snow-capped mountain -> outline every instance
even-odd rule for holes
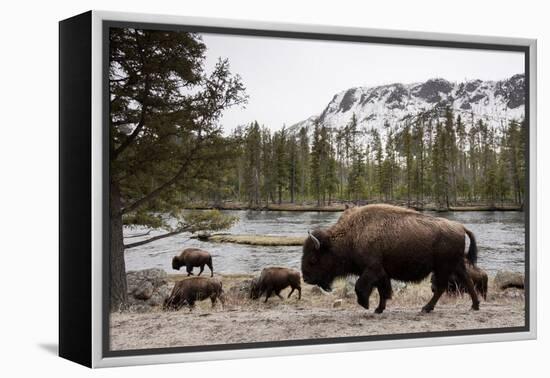
[[[356,87],[337,93],[321,113],[291,126],[291,131],[297,131],[304,126],[309,129],[317,118],[327,126],[338,128],[348,123],[355,113],[360,129],[364,130],[374,128],[381,130],[387,121],[391,127],[398,127],[409,119],[413,120],[422,115],[434,120],[443,117],[445,108],[449,106],[453,109],[455,117],[459,114],[467,125],[480,119],[492,126],[498,127],[512,119],[522,120],[525,110],[525,78],[523,74],[517,74],[506,80],[494,81],[471,80],[466,82],[454,83],[441,78],[430,79],[422,83],[404,84],[398,83],[372,87]]]

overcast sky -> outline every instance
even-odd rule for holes
[[[404,84],[424,81],[438,76],[454,82],[474,79],[500,80],[525,71],[523,53],[442,48],[398,46],[348,42],[340,42],[208,34],[201,34],[207,47],[207,69],[211,69],[219,57],[229,58],[232,72],[241,76],[250,98],[246,108],[235,108],[224,112],[222,123],[226,131],[255,120],[273,129],[280,129],[284,123],[288,126],[321,112],[336,93],[352,87],[380,85],[399,82]]]

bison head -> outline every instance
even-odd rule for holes
[[[331,286],[332,282],[337,275],[336,267],[337,265],[336,257],[331,252],[331,246],[330,239],[326,231],[321,230],[317,230],[312,233],[308,233],[308,236],[304,243],[301,267],[303,278],[305,283],[316,285],[327,291],[331,291]]]
[[[179,270],[180,268],[183,264],[180,263],[179,256],[175,256],[172,260],[172,268],[175,270]]]
[[[257,299],[259,298],[261,294],[260,292],[259,277],[255,277],[250,283],[250,298],[253,299]]]

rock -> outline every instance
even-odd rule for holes
[[[398,281],[392,280],[391,283],[393,293],[397,293],[403,290],[407,287],[407,283],[400,281]]]
[[[352,298],[356,296],[355,289],[355,285],[358,278],[356,277],[346,277],[344,286],[339,293],[341,298]]]
[[[229,294],[236,297],[243,298],[249,297],[251,292],[251,287],[253,280],[254,279],[247,279],[231,287],[228,291]]]
[[[524,296],[524,291],[521,289],[515,288],[511,287],[513,288],[509,288],[503,292],[503,296],[507,298],[516,299],[523,298]]]
[[[325,291],[318,286],[313,286],[310,291],[310,294],[314,296],[329,295],[330,295],[330,293]]]
[[[494,281],[497,288],[501,290],[504,290],[508,288],[513,288],[524,289],[524,275],[520,273],[507,271],[499,271],[496,275]]]
[[[138,287],[134,290],[132,294],[136,299],[145,300],[146,300],[152,297],[154,289],[153,284],[149,281],[142,281]]]
[[[128,296],[130,307],[130,311],[139,312],[145,312],[150,311],[152,307],[161,306],[166,298],[171,294],[171,286],[168,282],[166,272],[161,269],[153,268],[137,271],[131,271],[127,273],[127,278]]]
[[[171,288],[167,285],[163,285],[155,290],[150,298],[148,299],[146,303],[151,306],[161,306],[164,302],[164,301],[171,293]]]
[[[142,313],[149,312],[151,309],[151,307],[147,305],[141,304],[132,304],[134,305],[130,305],[129,310],[131,312]]]
[[[154,288],[161,286],[167,283],[167,275],[165,271],[161,269],[155,268],[136,271],[131,271],[127,273],[127,282],[128,292],[131,293],[139,287],[144,281],[148,281],[152,284]]]
[[[338,299],[334,301],[332,307],[335,308],[341,307],[343,303],[343,300],[342,299]]]

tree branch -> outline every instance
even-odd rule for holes
[[[144,233],[136,234],[125,236],[123,237],[126,238],[133,238],[145,236],[149,235],[151,233],[152,229],[148,230],[148,231]]]
[[[174,231],[159,235],[149,238],[145,240],[128,244],[124,245],[124,250],[136,247],[153,242],[154,241],[172,236],[185,232],[189,230],[189,227],[185,227]]]
[[[121,144],[118,148],[114,149],[112,154],[111,159],[114,160],[132,143],[144,127],[145,123],[145,115],[147,108],[145,104],[142,104],[141,116],[138,124],[134,130]]]
[[[183,177],[185,173],[189,163],[192,159],[195,153],[201,145],[201,139],[198,139],[194,147],[190,152],[187,157],[182,163],[177,173],[169,180],[162,184],[145,196],[129,205],[121,209],[121,215],[135,210],[144,204],[154,199],[160,195],[166,188],[174,184]]]

